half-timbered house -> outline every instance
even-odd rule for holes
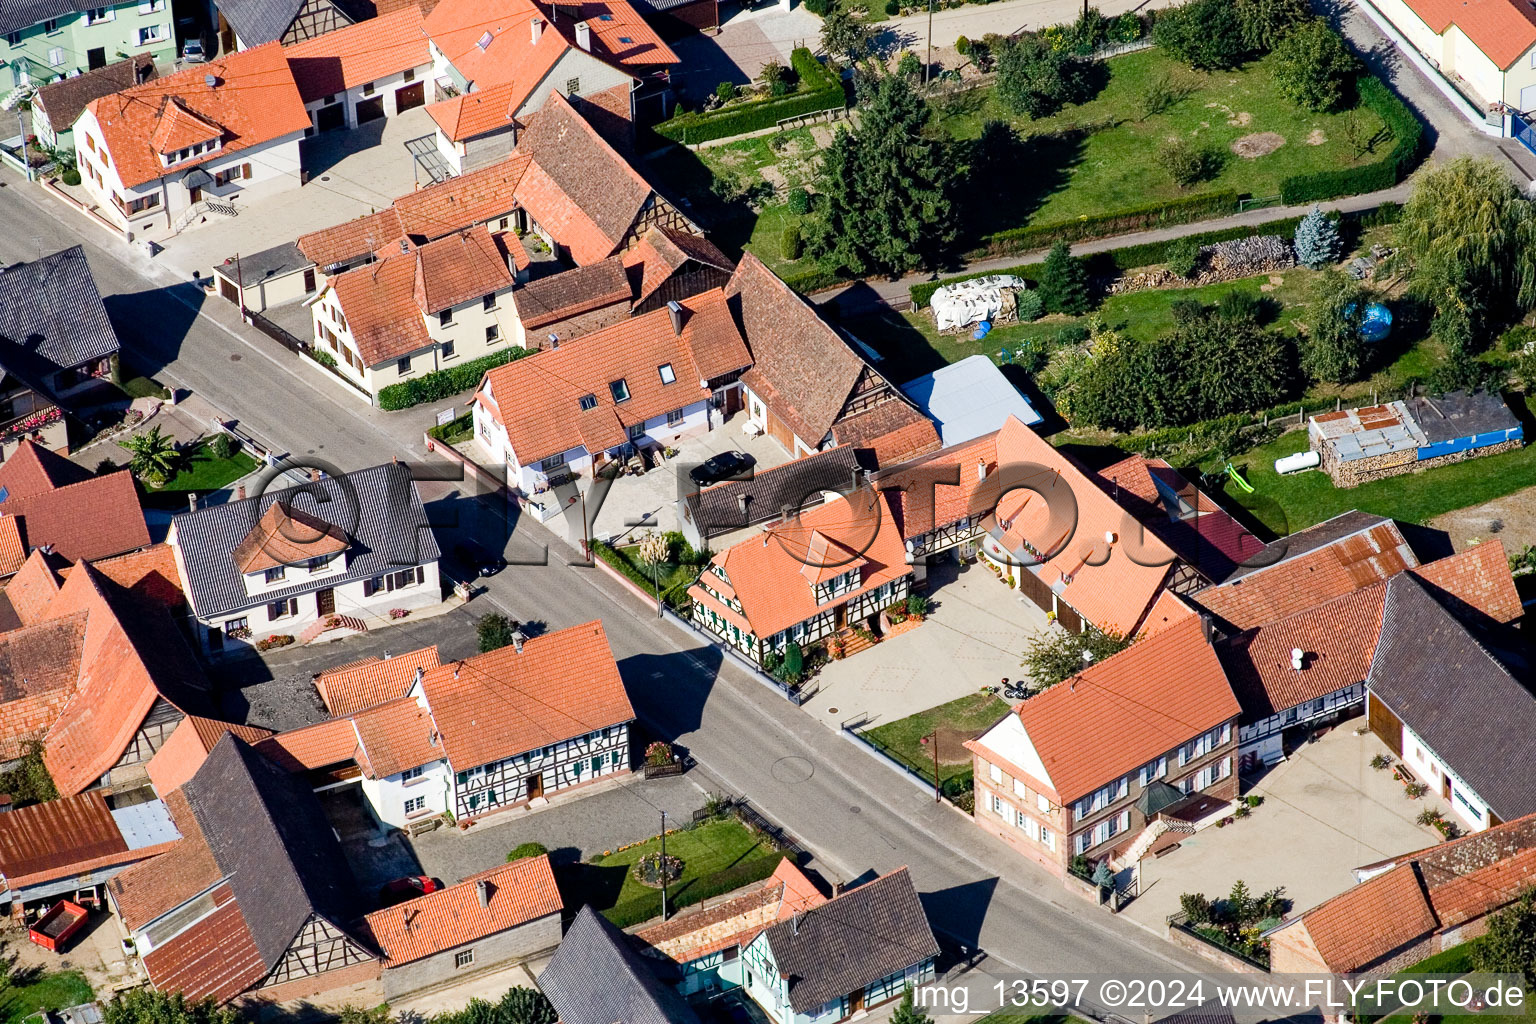
[[[277,1001],[314,998],[330,989],[377,982],[382,967],[376,953],[350,932],[361,915],[357,884],[318,801],[301,777],[286,772],[233,735],[225,733],[192,778],[166,800],[182,840],[170,851],[118,874],[108,885],[110,898],[131,935],[154,988],[224,1002],[240,997]]]

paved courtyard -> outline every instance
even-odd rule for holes
[[[305,167],[311,171],[308,184],[246,201],[234,200],[240,212],[235,222],[215,215],[167,240],[156,260],[189,278],[194,268],[204,275],[238,250],[249,255],[295,239],[300,235],[380,210],[415,188],[418,175],[415,162],[405,148],[405,141],[431,132],[434,126],[424,107],[397,116],[372,122],[352,130],[332,132],[302,143]]]
[[[979,687],[1022,676],[1021,659],[1029,637],[1050,627],[1044,612],[976,565],[962,573],[954,563],[931,567],[927,594],[932,604],[925,623],[848,658],[826,664],[812,684],[820,688],[803,708],[833,728],[852,719],[872,726],[890,722],[975,692]]]
[[[1373,734],[1356,735],[1364,719],[1353,719],[1297,750],[1247,791],[1265,798],[1250,817],[1225,828],[1206,828],[1161,858],[1146,858],[1140,863],[1142,895],[1123,912],[1141,924],[1161,930],[1167,916],[1178,911],[1180,894],[1198,891],[1212,897],[1224,894],[1241,878],[1255,894],[1282,885],[1294,903],[1293,913],[1303,911],[1353,886],[1352,868],[1436,844],[1441,839],[1435,830],[1417,824],[1415,818],[1427,807],[1437,807],[1449,817],[1449,808],[1430,799],[1410,800],[1390,771],[1376,771],[1368,761],[1386,748]]]

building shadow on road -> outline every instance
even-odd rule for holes
[[[103,303],[128,359],[139,373],[151,378],[177,358],[207,296],[200,286],[187,282],[164,288],[105,296]]]
[[[675,741],[700,728],[703,708],[716,681],[724,655],[712,645],[702,644],[690,651],[666,654],[641,654],[622,659],[618,664],[628,694],[638,716],[663,740]]]
[[[936,891],[919,893],[919,898],[934,931],[965,954],[972,953],[980,948],[980,931],[1000,880],[992,877]]]

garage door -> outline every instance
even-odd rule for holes
[[[1524,112],[1530,112],[1536,109],[1536,86],[1526,86],[1521,90],[1520,103],[1520,109]]]
[[[316,124],[319,131],[323,132],[343,128],[345,123],[343,105],[338,103],[330,106],[323,107],[316,113]]]
[[[356,107],[356,120],[359,125],[384,117],[384,96],[378,96],[358,103]]]
[[[424,82],[417,82],[397,90],[395,94],[397,113],[423,106],[425,103]]]

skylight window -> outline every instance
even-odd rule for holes
[[[598,403],[594,394],[588,394],[583,396],[579,400],[579,406],[582,411],[587,411],[595,408]]]
[[[624,36],[619,37],[619,42],[623,44],[633,44],[633,39],[630,37]]]
[[[609,383],[610,390],[615,403],[621,403],[627,401],[631,396],[626,380],[622,378]]]
[[[658,367],[660,378],[663,384],[672,384],[675,380],[675,374],[671,363],[665,363]]]
[[[486,31],[477,41],[477,46],[482,52],[486,51],[493,40],[493,35],[490,31]]]
[[[604,13],[599,15],[599,21],[612,21],[613,19],[611,13]]]

